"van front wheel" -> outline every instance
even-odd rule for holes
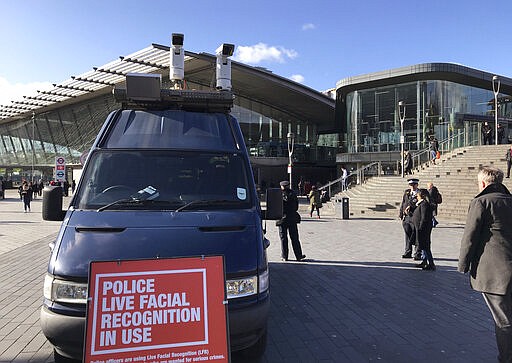
[[[255,344],[245,349],[240,352],[241,356],[247,359],[253,358],[260,358],[264,353],[266,348],[267,342],[267,328],[265,328],[265,330],[263,334],[258,340]]]
[[[54,351],[54,362],[57,363],[79,363],[82,361],[78,360],[75,360],[64,356],[60,354],[55,350]]]

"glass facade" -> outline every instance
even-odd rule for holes
[[[428,80],[405,83],[355,91],[347,94],[345,99],[347,132],[343,147],[350,153],[373,152],[387,152],[400,151],[401,124],[398,106],[399,101],[405,101],[405,117],[403,125],[404,139],[404,149],[409,150],[420,150],[427,147],[429,137],[434,134],[440,142],[456,134],[463,134],[466,144],[481,144],[480,129],[482,122],[487,121],[494,126],[494,93],[490,90],[482,89],[442,80]],[[512,108],[509,99],[500,93],[498,113],[499,121],[505,128],[505,140],[507,140],[509,130],[512,126]]]
[[[112,95],[109,93],[78,104],[64,106],[52,111],[4,124],[0,124],[0,176],[17,184],[23,178],[36,180],[40,178],[47,180],[51,179],[56,156],[65,156],[67,165],[80,165],[80,156],[90,148],[105,119],[110,112],[121,107],[115,101]],[[327,161],[334,165],[337,149],[336,140],[328,137],[318,136],[316,126],[306,120],[294,120],[279,121],[263,115],[257,112],[258,106],[257,102],[237,97],[232,112],[233,116],[239,121],[250,156],[256,157],[275,158],[287,158],[282,169],[285,170],[288,158],[288,133],[294,133],[294,143],[293,162],[310,162]],[[200,85],[193,85],[193,88],[202,89]]]

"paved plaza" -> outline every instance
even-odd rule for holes
[[[310,218],[303,205],[299,231],[304,252],[307,256],[306,262],[281,262],[279,237],[274,222],[266,222],[267,236],[271,242],[269,250],[271,281],[271,310],[268,346],[262,362],[495,362],[497,354],[492,318],[480,294],[469,289],[468,277],[456,272],[459,245],[464,225],[443,223],[443,215],[439,216],[440,225],[433,231],[433,253],[438,268],[435,272],[414,268],[415,261],[402,259],[404,240],[401,224],[398,220],[358,219],[342,220],[325,206],[321,219]],[[39,325],[39,311],[42,300],[42,285],[49,253],[48,243],[56,238],[60,222],[41,221],[41,199],[33,201],[31,213],[25,213],[16,192],[9,190],[6,199],[0,201],[0,362],[53,362],[52,348],[41,333]],[[240,357],[234,356],[233,362],[243,361]]]

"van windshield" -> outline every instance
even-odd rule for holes
[[[249,188],[247,166],[242,153],[236,153],[160,150],[99,150],[91,155],[75,200],[75,207],[81,209],[100,209],[106,207],[110,210],[131,209],[181,210],[250,208],[251,204],[251,192]]]
[[[181,110],[123,110],[117,117],[113,126],[109,131],[104,144],[99,146],[110,149],[117,148],[154,149],[170,149],[221,150],[233,150],[235,146],[234,137],[229,127],[228,120],[229,115],[218,113],[186,112]]]

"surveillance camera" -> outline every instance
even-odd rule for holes
[[[179,33],[172,33],[172,45],[179,46],[183,46],[184,42],[184,35]]]
[[[216,53],[218,55],[220,55],[228,57],[233,55],[235,47],[234,44],[223,43],[222,45],[217,48]]]

